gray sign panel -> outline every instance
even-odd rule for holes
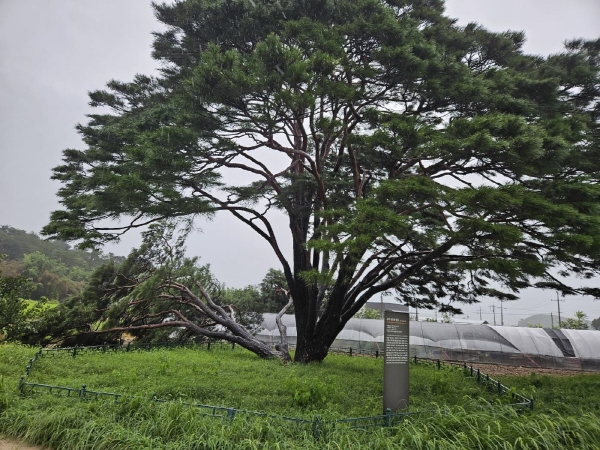
[[[409,314],[392,311],[385,311],[384,318],[384,382],[383,409],[384,413],[389,408],[393,412],[402,409],[408,408],[409,404]]]

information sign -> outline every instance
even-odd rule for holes
[[[388,408],[393,412],[403,409],[407,409],[409,405],[409,314],[400,312],[386,310],[384,313],[384,385],[383,408],[384,414]]]

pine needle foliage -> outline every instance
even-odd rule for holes
[[[600,41],[569,41],[563,53],[545,58],[523,54],[524,34],[516,32],[493,33],[474,23],[462,27],[445,15],[442,0],[240,0],[222,1],[190,0],[154,5],[156,16],[168,29],[155,35],[153,57],[162,65],[158,76],[137,75],[131,82],[110,81],[106,89],[90,93],[91,105],[102,109],[77,128],[88,148],[64,150],[64,163],[54,169],[54,178],[64,183],[59,192],[63,209],[54,212],[44,234],[96,246],[119,238],[123,232],[165,219],[188,219],[226,211],[252,229],[277,256],[293,298],[298,335],[297,361],[321,361],[344,324],[374,295],[393,290],[400,301],[453,313],[484,295],[510,300],[526,287],[535,286],[600,296],[598,289],[569,286],[559,275],[597,276],[600,265],[599,100]],[[269,213],[276,208],[289,218],[290,241],[284,244],[272,227]],[[285,258],[284,248],[292,248],[292,258]]]

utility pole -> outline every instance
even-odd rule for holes
[[[482,320],[482,310],[480,305],[480,312],[479,310],[480,314],[480,320]]]
[[[550,300],[552,301],[556,301],[558,306],[558,321],[559,321],[558,326],[560,329],[561,323],[561,317],[560,304],[561,300],[562,302],[566,301],[563,299],[562,300],[559,298],[559,294],[557,290],[556,295],[557,296],[556,300],[552,299]]]
[[[503,313],[504,308],[503,305],[503,300],[500,300],[501,304],[500,308],[501,310],[501,325],[504,326]]]
[[[496,321],[495,308],[495,304],[491,305],[493,306],[489,306],[491,307],[493,312],[493,316],[494,326],[496,326]]]
[[[551,327],[553,330],[554,326],[553,313],[551,311]]]

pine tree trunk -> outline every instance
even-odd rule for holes
[[[297,341],[294,361],[300,363],[319,362],[323,361],[328,354],[330,347],[343,327],[338,314],[334,316],[321,316],[319,326],[315,329],[307,329],[301,321],[299,327],[297,317]]]
[[[299,363],[322,362],[327,355],[331,344],[322,336],[315,336],[310,339],[304,337],[298,336],[297,340],[296,351],[294,357],[294,361]]]

